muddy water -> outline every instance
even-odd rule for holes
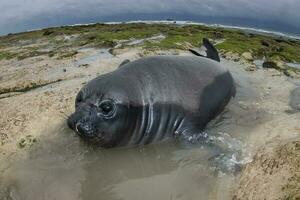
[[[273,116],[258,105],[260,95],[257,88],[260,83],[258,79],[253,81],[244,70],[225,62],[230,69],[237,83],[237,95],[218,118],[211,122],[206,131],[211,137],[209,143],[183,144],[172,141],[140,147],[112,149],[108,150],[96,149],[86,145],[67,128],[64,122],[53,131],[47,132],[39,139],[39,143],[32,148],[28,158],[14,163],[1,175],[0,186],[0,199],[23,199],[27,200],[42,199],[86,199],[90,200],[97,199],[109,200],[158,199],[182,199],[186,200],[203,199],[231,199],[231,193],[239,173],[239,167],[251,159],[251,145],[254,143],[249,141],[256,127],[269,121]]]

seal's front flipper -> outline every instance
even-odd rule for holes
[[[126,64],[130,62],[130,60],[128,59],[126,59],[123,61],[122,62],[119,66],[119,68]]]
[[[220,58],[217,50],[210,42],[207,38],[203,38],[203,45],[206,49],[207,56],[206,57],[214,60],[218,62],[220,62]]]
[[[218,62],[220,62],[220,60],[219,55],[217,49],[212,45],[214,44],[211,44],[207,38],[203,38],[203,47],[202,45],[201,49],[204,48],[206,53],[206,56],[200,53],[197,50],[191,49],[188,50],[195,55],[208,58],[212,59]]]
[[[203,141],[207,140],[207,134],[203,132],[203,128],[199,128],[200,126],[202,127],[206,127],[203,125],[200,125],[200,123],[198,128],[193,126],[193,122],[192,122],[189,120],[183,119],[176,131],[174,135],[176,139],[183,143],[190,144],[200,143],[199,142],[199,141],[203,142]]]

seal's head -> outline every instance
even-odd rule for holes
[[[84,87],[81,89],[76,98],[75,105],[75,111],[68,119],[68,126],[76,132],[80,136],[89,142],[105,147],[110,147],[117,146],[121,142],[123,137],[125,136],[129,126],[128,116],[130,112],[128,100],[126,93],[119,88],[123,87],[117,87],[104,77],[98,77],[90,82]]]

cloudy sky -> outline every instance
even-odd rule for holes
[[[86,23],[110,21],[143,20],[147,19],[152,20],[171,18],[178,20],[191,20],[200,22],[215,23],[219,23],[227,25],[248,26],[290,33],[296,35],[300,36],[300,0],[105,0],[8,0],[0,0],[0,34],[4,34],[23,31],[45,27],[79,23]]]

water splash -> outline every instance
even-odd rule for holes
[[[183,135],[181,139],[186,145],[194,147],[198,146],[202,149],[208,150],[212,152],[209,160],[211,163],[211,168],[218,172],[229,173],[234,173],[239,172],[242,166],[251,161],[251,156],[247,150],[246,146],[239,140],[230,136],[230,134],[223,132],[216,132],[214,133],[210,131],[205,131],[207,132],[202,132],[198,134],[187,135]]]

